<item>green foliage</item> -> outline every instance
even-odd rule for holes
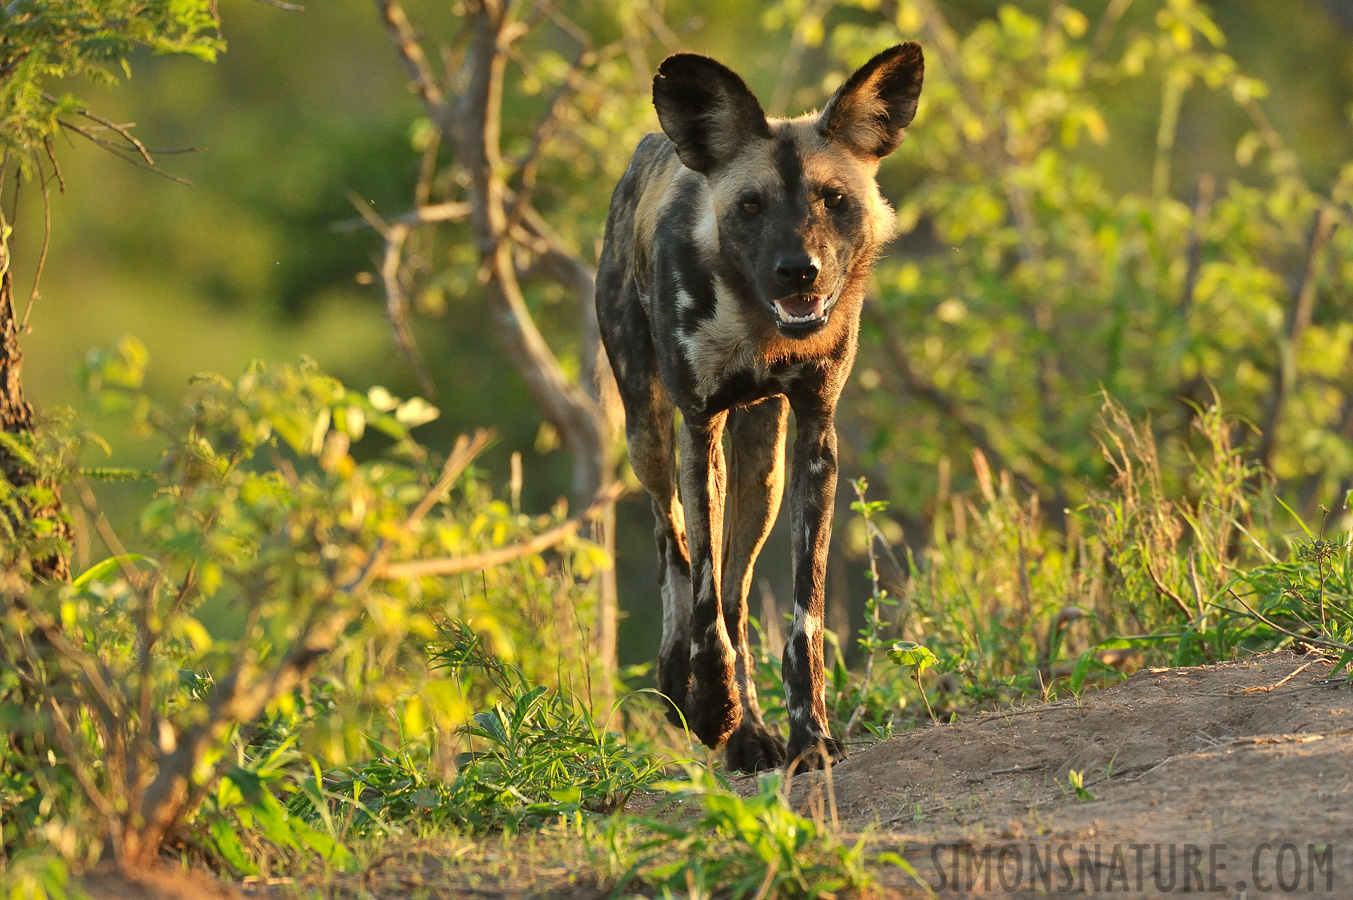
[[[443,779],[429,773],[428,743],[418,739],[393,749],[371,741],[379,755],[323,777],[323,793],[335,803],[352,807],[346,818],[345,834],[354,837],[410,827],[444,829],[473,834],[530,827],[580,813],[608,813],[623,807],[634,791],[654,781],[662,769],[651,751],[627,743],[622,735],[597,720],[575,692],[531,684],[519,666],[506,664],[484,650],[482,638],[458,621],[442,626],[440,639],[429,647],[434,669],[449,670],[459,690],[469,695],[488,683],[498,698],[458,730],[463,749],[455,755],[455,776]],[[304,805],[295,810],[306,815]]]
[[[828,708],[849,727],[857,722],[877,737],[889,736],[912,697],[931,703],[917,676],[932,666],[942,674],[934,683],[946,703],[980,707],[1033,696],[1048,698],[1064,687],[1079,691],[1089,679],[1115,678],[1144,662],[1194,665],[1281,646],[1287,639],[1228,600],[1232,588],[1252,594],[1254,603],[1299,631],[1303,623],[1327,621],[1331,640],[1347,623],[1346,586],[1340,574],[1347,548],[1339,536],[1299,543],[1292,563],[1279,565],[1267,547],[1276,527],[1269,519],[1273,500],[1269,484],[1229,441],[1233,428],[1218,406],[1200,411],[1194,426],[1202,452],[1192,457],[1186,497],[1174,496],[1163,475],[1153,431],[1130,420],[1123,407],[1106,397],[1094,436],[1116,476],[1111,488],[1090,490],[1087,502],[1069,512],[1064,532],[1047,528],[1037,496],[1022,493],[1009,472],[992,473],[981,453],[974,456],[981,499],[954,498],[936,510],[930,542],[891,574],[899,582],[886,618],[869,612],[857,643],[867,662],[862,676],[851,675],[839,656],[828,681]],[[876,548],[889,549],[884,533],[895,530],[876,501],[865,501],[862,486],[852,533],[866,533],[875,598],[892,599],[880,586]],[[895,666],[877,670],[872,659],[884,651]],[[1321,619],[1320,597],[1328,609]]]
[[[562,667],[587,677],[586,647],[558,636],[588,629],[591,601],[572,575],[604,562],[585,544],[568,545],[548,559],[537,554],[467,580],[392,577],[382,567],[405,559],[466,555],[516,542],[558,516],[529,517],[496,500],[469,464],[475,451],[467,440],[456,448],[461,467],[438,474],[431,455],[409,432],[437,412],[423,400],[400,401],[379,388],[358,395],[307,362],[284,366],[252,365],[235,380],[203,374],[176,407],[153,404],[138,391],[144,359],[130,342],[112,353],[91,354],[85,376],[92,410],[120,413],[163,449],[159,465],[132,484],[144,497],[137,532],[108,538],[117,552],[88,565],[68,586],[11,585],[0,631],[6,657],[16,662],[0,679],[0,709],[16,737],[1,752],[8,793],[2,828],[7,844],[37,836],[72,860],[97,856],[106,837],[118,858],[143,859],[166,834],[139,830],[164,815],[172,827],[191,822],[206,799],[200,822],[220,857],[241,872],[310,852],[339,866],[346,857],[338,825],[317,807],[307,820],[283,815],[283,805],[301,801],[307,765],[336,766],[396,735],[420,742],[437,729],[454,731],[497,686],[465,677],[455,686],[432,670],[421,647],[453,620],[473,620],[485,643],[519,664],[516,685]],[[629,755],[613,734],[594,726],[575,701],[536,695],[511,725],[532,733],[530,747],[550,744],[543,727],[587,731],[607,770],[586,769],[600,787],[576,803],[598,803],[608,791],[623,796]],[[80,455],[103,448],[74,428],[52,466],[68,481],[78,477]],[[348,453],[355,442],[376,433],[381,442],[364,461]],[[165,798],[158,785],[183,777],[186,796]],[[555,769],[555,785],[584,770]],[[86,513],[99,514],[90,492]],[[474,765],[488,773],[488,755]]]
[[[269,860],[281,860],[291,865],[306,864],[311,853],[331,867],[341,870],[350,868],[353,858],[346,845],[336,837],[333,817],[315,816],[317,828],[305,817],[291,814],[286,804],[289,798],[303,795],[304,786],[297,784],[296,771],[302,756],[292,748],[294,737],[252,760],[247,759],[247,748],[238,748],[240,762],[228,768],[204,803],[200,816],[208,831],[211,846],[223,861],[238,875],[255,875],[270,868]]]
[[[1334,673],[1345,672],[1353,680],[1353,675],[1353,578],[1353,550],[1348,533],[1341,532],[1326,536],[1323,528],[1316,534],[1307,529],[1305,538],[1294,541],[1285,561],[1272,556],[1264,563],[1238,573],[1218,604],[1236,647],[1245,649],[1293,646],[1305,653],[1309,646],[1339,654]]]
[[[859,891],[874,883],[868,864],[882,862],[907,866],[895,853],[871,859],[861,839],[852,845],[844,843],[837,831],[821,818],[807,818],[793,811],[784,794],[781,774],[760,776],[757,793],[745,798],[733,793],[702,769],[690,768],[688,780],[659,785],[669,795],[665,805],[646,817],[616,817],[596,831],[583,833],[598,868],[614,877],[616,894],[642,887],[670,896],[775,896],[814,897],[841,891]]]
[[[1097,408],[1086,399],[1105,389],[1135,421],[1151,417],[1168,491],[1178,494],[1194,447],[1193,408],[1208,405],[1214,390],[1233,413],[1272,433],[1254,445],[1294,496],[1328,496],[1353,459],[1353,446],[1340,431],[1353,389],[1346,365],[1353,333],[1335,298],[1353,258],[1348,201],[1353,194],[1353,165],[1326,185],[1311,184],[1258,103],[1268,90],[1225,53],[1223,37],[1204,5],[1188,0],[1134,3],[1119,23],[1107,17],[1096,27],[1080,4],[1051,4],[1047,16],[1010,3],[957,32],[934,2],[897,3],[895,22],[843,17],[826,39],[845,67],[903,35],[917,34],[927,49],[926,83],[918,116],[898,157],[913,185],[897,208],[911,253],[897,253],[879,270],[879,314],[867,320],[858,370],[865,389],[862,412],[874,428],[866,460],[886,467],[893,497],[931,498],[951,482],[957,491],[976,486],[955,448],[973,447],[1059,513],[1114,477],[1092,438]],[[1174,174],[1189,164],[1174,152],[1182,115],[1205,102],[1241,135],[1217,154],[1239,160],[1234,172]],[[1155,155],[1148,172],[1125,162],[1116,145],[1130,139],[1144,117],[1155,123]]]
[[[74,127],[86,136],[130,154],[134,147],[112,144],[118,137],[96,116],[88,116],[82,104],[70,94],[58,97],[51,93],[63,80],[84,79],[103,86],[115,83],[117,71],[130,78],[130,57],[137,48],[147,48],[156,54],[189,54],[212,62],[224,45],[216,31],[215,4],[207,0],[102,0],[96,4],[77,0],[15,0],[0,11],[0,151],[29,171],[41,155],[51,154],[51,139],[59,132],[63,118],[85,116],[85,124]]]

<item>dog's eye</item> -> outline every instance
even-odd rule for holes
[[[742,201],[741,205],[742,211],[748,215],[757,215],[760,211],[760,201],[756,198],[749,198]]]
[[[829,191],[824,196],[823,201],[826,208],[833,209],[838,207],[844,198],[844,196],[841,192],[833,191]]]

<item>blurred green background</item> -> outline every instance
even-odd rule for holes
[[[60,148],[66,195],[53,197],[51,249],[25,343],[25,386],[38,408],[77,401],[73,373],[89,347],[134,334],[150,349],[152,393],[173,397],[200,370],[235,374],[251,359],[291,360],[304,353],[354,388],[382,384],[403,397],[417,393],[417,381],[392,342],[379,286],[370,280],[381,246],[374,232],[350,228],[356,196],[390,217],[410,207],[420,159],[412,144],[421,111],[371,2],[319,0],[294,13],[250,0],[222,0],[220,12],[228,50],[215,65],[173,57],[136,59],[133,77],[109,91],[71,85],[92,108],[119,122],[132,122],[149,148],[203,148],[161,159],[165,169],[192,182],[185,186],[130,166],[86,144]],[[1353,154],[1353,3],[1342,0],[1224,0],[1209,7],[1240,69],[1270,85],[1261,107],[1296,156],[1313,190],[1328,189]],[[470,280],[449,295],[443,316],[416,316],[414,329],[440,394],[441,419],[419,432],[430,446],[448,446],[454,435],[484,425],[501,438],[486,464],[506,481],[508,454],[523,452],[526,508],[543,509],[568,490],[569,461],[541,429],[541,417],[488,325],[487,307]],[[880,372],[878,351],[868,343],[842,405],[843,479],[869,474],[877,496],[888,496],[909,540],[923,539],[935,492],[973,490],[974,476],[963,439],[917,417]],[[870,16],[869,3],[836,12],[828,4],[780,3],[772,16],[761,3],[670,2],[662,10],[683,46],[729,62],[767,101],[786,80],[785,113],[821,105],[842,69],[830,43],[808,47],[790,73],[782,72],[786,46],[803,38],[793,11],[824,13],[829,24]],[[1108,141],[1083,143],[1074,155],[1100,174],[1109,193],[1150,192],[1161,107],[1159,86],[1139,81],[1095,94],[1108,124]],[[1171,193],[1191,203],[1201,173],[1254,182],[1235,149],[1251,125],[1236,106],[1216,92],[1193,90],[1184,97],[1169,175]],[[647,500],[633,495],[621,505],[618,545],[622,663],[649,659],[656,644],[656,587]],[[590,212],[570,229],[584,258],[594,261],[614,172],[589,165],[573,189]],[[884,193],[898,205],[927,178],[928,164],[908,143],[883,168]],[[22,210],[16,243],[18,290],[25,297],[41,230],[41,204],[29,201]],[[454,31],[454,3],[410,0],[407,11],[429,43]],[[845,534],[832,561],[831,593],[861,599],[868,590]],[[903,237],[889,254],[892,266],[958,249],[922,226]],[[939,6],[962,35],[998,13],[999,3],[952,0]],[[758,567],[774,594],[787,597],[787,546],[780,528]],[[947,296],[909,298],[909,316],[931,320]],[[1324,319],[1348,319],[1345,288],[1334,284]],[[605,20],[608,4],[572,3],[578,21]],[[930,107],[913,129],[918,134],[946,116],[946,109]],[[1051,4],[1024,1],[1013,6],[1043,20]],[[1072,4],[1098,23],[1108,3]],[[1054,470],[1097,477],[1092,463]],[[1150,17],[1161,4],[1142,4],[1125,15]],[[908,443],[932,448],[910,457],[895,449]],[[1096,406],[1089,392],[1059,402]],[[656,116],[645,106],[643,128],[657,129]],[[1169,416],[1149,403],[1133,412]]]

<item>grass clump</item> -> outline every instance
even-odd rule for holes
[[[394,748],[370,741],[377,754],[354,765],[330,772],[323,780],[323,792],[335,805],[347,807],[345,825],[352,836],[379,834],[414,826],[423,831],[447,829],[470,836],[535,827],[580,813],[604,814],[622,808],[635,791],[654,782],[663,775],[663,762],[650,748],[628,743],[620,732],[599,721],[575,692],[531,683],[520,667],[506,663],[487,651],[480,636],[460,621],[442,626],[440,640],[428,647],[433,668],[446,670],[463,687],[468,678],[485,678],[498,696],[456,731],[465,748],[454,757],[455,773],[449,777],[434,775],[427,745],[413,742]],[[319,807],[296,810],[313,817]]]
[[[712,897],[816,897],[844,891],[859,892],[875,884],[872,867],[890,863],[910,872],[910,866],[895,853],[869,854],[863,837],[850,844],[824,816],[806,817],[791,809],[781,773],[760,776],[757,793],[744,798],[732,792],[705,769],[689,768],[689,780],[664,782],[658,786],[668,797],[650,815],[613,817],[584,836],[598,870],[613,877],[613,896],[638,889],[664,896]]]

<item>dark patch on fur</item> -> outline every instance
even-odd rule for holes
[[[804,188],[803,162],[792,134],[784,133],[778,138],[776,158],[777,170],[784,188],[786,199],[791,202],[800,198]]]

